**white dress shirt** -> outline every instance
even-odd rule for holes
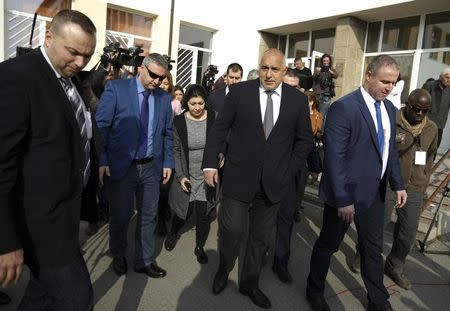
[[[275,89],[273,95],[272,93],[273,111],[273,126],[275,126],[277,120],[279,115],[281,101],[282,89],[282,83],[280,83],[280,85]],[[260,94],[260,105],[262,120],[264,120],[266,107],[267,105],[267,100],[268,96],[266,92],[266,90],[261,84],[259,88]]]
[[[386,170],[389,153],[389,144],[391,133],[390,119],[383,101],[380,101],[381,103],[380,107],[381,111],[382,122],[383,128],[384,146],[382,158],[382,171],[381,176],[382,178]],[[360,89],[362,93],[363,97],[372,117],[377,132],[378,134],[378,126],[377,122],[375,104],[376,100],[361,86]]]

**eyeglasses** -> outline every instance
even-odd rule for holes
[[[429,110],[430,109],[422,109],[410,106],[410,108],[414,113],[418,113],[422,112],[423,114],[427,114]]]
[[[164,75],[159,75],[151,71],[147,66],[143,65],[143,67],[145,67],[147,69],[148,73],[151,78],[157,80],[155,79],[159,79],[160,82],[164,80],[167,77]]]

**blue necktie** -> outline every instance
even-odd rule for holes
[[[152,92],[147,90],[143,92],[144,97],[141,105],[140,120],[142,128],[141,137],[137,153],[137,158],[141,159],[146,157],[147,155],[148,133],[149,117],[149,105],[148,100],[151,93]]]
[[[375,104],[376,113],[378,132],[377,131],[378,138],[378,142],[381,154],[382,155],[383,155],[384,145],[384,136],[382,120],[381,111],[380,107],[381,103],[380,101],[376,101]]]

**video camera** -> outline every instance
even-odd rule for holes
[[[213,91],[214,82],[215,80],[215,76],[218,72],[217,66],[210,64],[206,69],[203,75],[202,81],[202,85],[205,87],[208,92],[209,93]]]
[[[168,64],[168,71],[171,71],[173,67],[171,64],[171,63],[175,63],[175,60],[172,60],[169,55],[164,54],[163,56],[166,60]]]
[[[106,68],[109,62],[114,68],[119,68],[123,65],[137,67],[141,66],[144,56],[140,56],[139,54],[143,53],[143,49],[140,47],[132,47],[127,49],[121,48],[119,42],[113,42],[103,48],[103,53],[101,57],[101,65]]]

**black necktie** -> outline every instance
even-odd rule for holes
[[[267,95],[266,110],[265,109],[264,122],[264,130],[266,139],[268,138],[273,127],[273,102],[271,96],[272,96],[274,92],[272,91],[265,91]]]
[[[86,186],[90,173],[90,145],[88,137],[87,132],[86,122],[84,112],[82,99],[81,98],[74,88],[69,78],[60,77],[59,79],[69,100],[71,103],[80,131],[83,146],[86,165],[83,172],[83,182],[85,186]]]

